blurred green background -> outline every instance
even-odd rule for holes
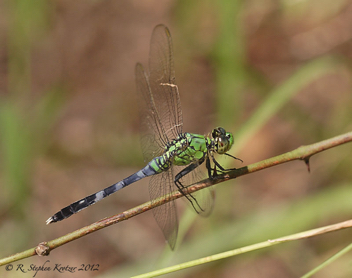
[[[263,0],[237,1],[46,1],[0,0],[0,255],[4,257],[58,237],[105,217],[124,211],[148,200],[148,180],[143,180],[62,222],[46,226],[45,220],[64,206],[124,178],[140,169],[144,165],[139,142],[139,128],[134,79],[135,62],[147,63],[151,32],[156,24],[163,23],[170,28],[174,44],[176,77],[180,92],[184,119],[184,132],[207,133],[216,126],[222,126],[236,135],[235,147],[231,153],[244,160],[244,165],[228,159],[222,162],[233,167],[239,167],[350,131],[352,127],[351,59],[352,55],[352,1],[342,0],[281,1]],[[54,250],[49,257],[34,257],[17,263],[42,265],[46,260],[64,265],[100,264],[99,272],[69,273],[70,277],[125,277],[270,239],[350,219],[352,210],[352,149],[349,143],[314,156],[311,160],[311,174],[302,162],[288,163],[218,185],[216,205],[212,215],[206,219],[195,216],[185,202],[179,201],[181,223],[178,249],[171,254],[150,212],[95,233]],[[174,277],[296,277],[305,273],[351,243],[351,228],[310,239],[293,242],[190,269],[170,275]],[[319,273],[319,277],[352,277],[352,254],[347,254]],[[21,274],[0,269],[1,277],[17,277]],[[40,277],[63,277],[59,272],[42,273]]]

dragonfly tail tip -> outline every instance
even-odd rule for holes
[[[54,222],[55,222],[53,218],[54,217],[50,217],[50,218],[46,220],[46,225],[50,224]]]

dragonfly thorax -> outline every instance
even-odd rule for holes
[[[187,165],[195,161],[204,159],[207,155],[207,147],[210,143],[210,139],[206,136],[197,134],[189,133],[181,133],[177,138],[168,143],[165,149],[163,156],[175,165],[180,166]]]
[[[228,132],[223,128],[222,127],[218,127],[213,130],[211,134],[212,138],[211,140],[212,142],[211,146],[213,151],[219,154],[223,154],[229,151],[232,146],[234,142],[234,139],[232,133]]]

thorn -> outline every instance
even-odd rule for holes
[[[48,242],[41,242],[41,244],[40,242],[36,248],[35,249],[35,253],[36,251],[37,255],[42,256],[48,256],[50,252],[50,248],[47,243]]]
[[[308,172],[310,173],[310,169],[309,158],[305,158],[304,161],[307,167]]]

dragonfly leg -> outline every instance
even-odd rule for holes
[[[232,168],[226,169],[220,165],[220,164],[215,158],[213,154],[210,154],[211,158],[215,165],[214,168],[211,168],[210,165],[210,161],[209,164],[209,168],[207,163],[208,173],[211,171],[208,169],[214,170],[213,171],[213,177],[218,175],[216,167],[218,167],[220,172],[223,173],[225,173],[229,171],[236,170],[236,168]],[[242,160],[233,156],[229,154],[225,153],[225,155],[227,155],[237,160],[241,160],[239,161],[243,162]]]
[[[198,160],[198,161],[191,164],[178,173],[175,177],[175,181],[174,179],[175,184],[179,190],[182,194],[182,195],[186,197],[188,201],[189,201],[196,212],[199,213],[198,209],[195,206],[193,202],[193,201],[196,203],[197,207],[204,211],[199,204],[195,197],[191,194],[186,194],[183,192],[184,186],[181,182],[180,179],[195,169],[204,162],[204,159],[200,160]]]
[[[231,155],[227,153],[224,154],[228,156],[229,156],[234,159],[237,160],[241,161],[243,164],[243,160],[234,156]]]
[[[207,167],[208,175],[209,179],[213,179],[216,175],[217,177],[216,165],[213,169],[211,166],[210,160],[209,157],[207,157],[206,162],[206,169]]]

